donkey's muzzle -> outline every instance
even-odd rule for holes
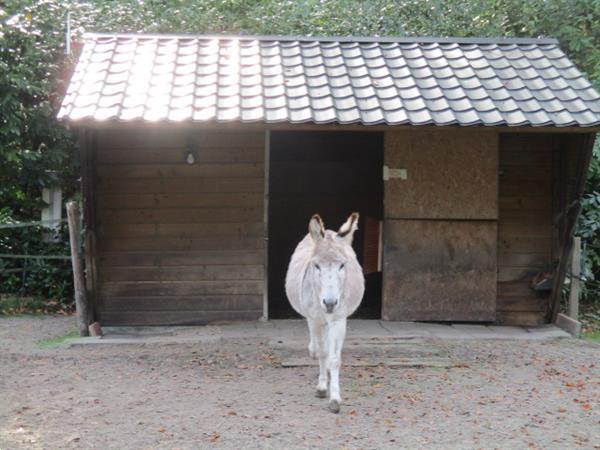
[[[326,310],[326,313],[332,313],[335,307],[338,303],[338,300],[336,299],[323,299],[323,304]]]

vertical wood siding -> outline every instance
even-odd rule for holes
[[[99,131],[97,155],[97,175],[98,295],[102,324],[190,324],[208,320],[252,320],[261,317],[264,287],[264,233],[263,214],[264,166],[264,132],[204,131],[200,132],[118,131]],[[196,162],[191,165],[186,163],[186,151],[193,150]]]
[[[535,274],[542,271],[552,271],[553,253],[556,249],[557,236],[552,222],[554,204],[560,196],[553,181],[557,177],[560,170],[560,135],[538,134],[507,134],[500,137],[499,210],[498,247],[499,262],[497,322],[506,324],[523,325],[542,324],[548,307],[548,292],[538,293],[531,289],[531,281]]]

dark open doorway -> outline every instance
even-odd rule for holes
[[[287,267],[294,248],[307,232],[308,222],[313,213],[319,213],[324,220],[327,228],[336,230],[347,218],[351,212],[358,211],[361,215],[359,226],[354,238],[354,247],[359,261],[366,270],[366,291],[361,306],[353,317],[377,319],[381,317],[381,274],[378,270],[378,225],[383,216],[383,184],[382,177],[383,155],[383,133],[373,132],[307,132],[275,131],[271,133],[270,144],[269,199],[268,292],[270,318],[288,318],[297,317],[286,299],[284,284]]]

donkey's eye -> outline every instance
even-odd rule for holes
[[[314,265],[317,270],[320,271],[321,269],[321,267],[317,264]]]
[[[342,263],[339,268],[340,271],[344,269],[345,265],[345,264]]]

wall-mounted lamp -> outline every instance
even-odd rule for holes
[[[187,141],[185,152],[185,159],[187,164],[192,165],[196,162],[195,152],[194,151],[194,147],[191,138]]]
[[[191,165],[195,163],[195,157],[193,153],[194,152],[189,151],[187,154],[186,159],[187,164]]]

